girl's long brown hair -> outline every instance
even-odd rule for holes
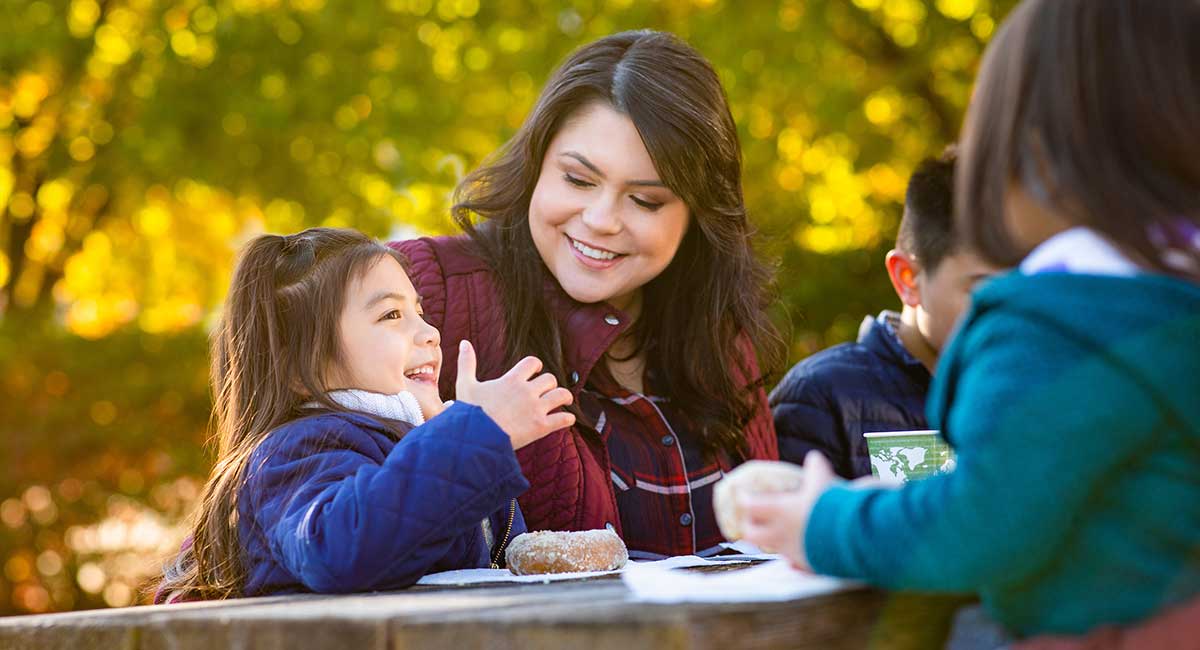
[[[403,265],[405,261],[398,252],[353,230],[314,228],[290,236],[264,235],[252,241],[241,255],[218,327],[211,338],[211,383],[214,396],[213,416],[217,446],[216,463],[194,515],[189,546],[164,573],[159,593],[184,593],[188,599],[215,599],[242,596],[246,576],[238,533],[238,494],[246,479],[250,456],[275,428],[301,416],[300,406],[312,400],[333,411],[345,410],[327,398],[324,378],[332,365],[342,361],[337,328],[349,282],[369,270],[374,263],[389,255]]]
[[[1180,246],[1174,266],[1166,263],[1157,233],[1200,229],[1200,1],[1187,0],[1027,0],[1014,11],[988,47],[964,126],[956,191],[956,224],[966,242],[998,266],[1015,266],[1030,250],[1014,239],[1005,217],[1008,193],[1015,183],[1047,209],[1099,232],[1143,264],[1161,272],[1200,280],[1200,246]]]
[[[570,369],[565,367],[561,330],[543,303],[543,290],[549,274],[534,245],[528,223],[528,209],[548,145],[565,120],[590,103],[603,102],[628,117],[636,127],[663,182],[687,204],[692,222],[674,259],[662,273],[643,288],[643,310],[635,329],[657,387],[690,417],[693,433],[705,447],[739,453],[745,444],[743,429],[757,407],[753,391],[764,378],[737,367],[751,350],[736,350],[736,339],[743,334],[756,349],[763,369],[776,369],[783,359],[783,343],[765,312],[773,295],[773,270],[755,257],[751,242],[755,233],[746,214],[741,181],[741,152],[736,129],[719,78],[702,55],[672,35],[648,30],[609,35],[578,50],[551,76],[527,120],[494,159],[467,176],[457,188],[454,218],[497,271],[507,318],[506,360],[512,364],[525,355],[535,355],[565,385]],[[751,391],[743,388],[745,378],[751,381]]]

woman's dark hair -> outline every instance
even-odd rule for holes
[[[217,449],[216,463],[193,517],[190,545],[163,577],[159,593],[185,593],[189,599],[215,599],[242,596],[246,577],[237,531],[238,497],[251,455],[274,428],[299,417],[301,404],[313,401],[332,411],[346,410],[327,398],[326,372],[343,359],[337,328],[350,281],[361,277],[378,261],[389,256],[404,266],[405,258],[398,252],[354,230],[314,228],[289,236],[266,235],[256,238],[242,251],[220,321],[211,339],[211,370]]]
[[[567,383],[561,331],[542,301],[548,272],[533,242],[528,222],[528,210],[549,143],[566,120],[597,101],[627,116],[635,126],[664,184],[687,204],[692,218],[679,250],[665,271],[643,287],[643,308],[635,332],[657,388],[688,416],[702,445],[738,454],[745,445],[743,429],[756,408],[754,392],[763,379],[738,366],[755,345],[764,369],[774,369],[782,359],[782,342],[765,313],[771,297],[773,271],[757,259],[750,243],[754,233],[746,213],[741,182],[741,152],[736,130],[722,87],[712,66],[696,51],[672,35],[650,31],[630,31],[607,36],[574,52],[552,75],[523,125],[492,160],[466,177],[457,189],[454,218],[498,272],[507,318],[507,359],[511,364],[524,355],[537,355],[562,383]],[[744,334],[752,345],[738,350],[738,339]],[[742,388],[748,379],[752,390]]]
[[[1014,184],[1049,210],[1103,234],[1140,263],[1162,272],[1194,278],[1200,277],[1200,246],[1174,250],[1173,264],[1163,255],[1164,233],[1195,231],[1200,215],[1200,0],[1027,0],[1014,11],[987,50],[963,130],[955,210],[965,243],[999,266],[1014,266],[1030,251],[1014,239],[1005,221],[1006,194]]]

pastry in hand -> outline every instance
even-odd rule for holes
[[[714,486],[714,509],[717,522],[722,534],[730,541],[742,538],[740,523],[742,517],[738,503],[739,495],[753,493],[776,493],[797,490],[801,485],[804,470],[799,466],[784,462],[750,460],[734,469]]]

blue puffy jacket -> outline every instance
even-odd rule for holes
[[[882,312],[878,318],[868,316],[861,326],[857,342],[841,344],[819,352],[796,364],[785,376],[769,397],[779,442],[780,459],[800,464],[809,450],[819,450],[828,457],[839,475],[849,479],[871,474],[864,432],[926,429],[925,402],[931,379],[929,371],[904,348],[889,321],[898,318],[893,312]]]
[[[526,528],[514,499],[528,488],[508,437],[479,407],[458,402],[430,421],[412,429],[397,443],[394,432],[377,419],[363,414],[324,412],[285,424],[271,433],[253,454],[239,499],[239,531],[248,575],[244,591],[247,596],[293,592],[351,592],[398,589],[410,586],[427,573],[455,569],[487,567],[496,559],[502,564],[505,545]],[[490,548],[481,524],[488,517],[496,540]]]

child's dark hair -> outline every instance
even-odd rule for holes
[[[246,574],[241,561],[237,527],[237,500],[251,454],[273,429],[300,416],[301,405],[312,400],[331,410],[344,410],[326,397],[325,373],[341,359],[338,325],[349,282],[364,275],[376,262],[388,256],[405,265],[402,254],[358,232],[344,229],[314,228],[290,236],[266,235],[256,238],[242,251],[220,321],[211,338],[211,374],[217,447],[216,463],[194,515],[190,544],[180,561],[166,571],[160,591],[186,594],[191,600],[241,596]]]
[[[927,159],[920,164],[910,178],[906,192],[904,211],[897,236],[897,249],[915,257],[923,269],[929,272],[935,271],[945,257],[953,252],[956,246],[953,219],[954,204],[953,197],[956,150],[951,146],[938,158]]]
[[[963,131],[955,208],[961,237],[991,262],[1012,267],[1029,252],[1030,242],[1017,243],[1005,222],[1005,199],[1014,184],[1050,211],[1099,232],[1148,269],[1195,279],[1200,278],[1200,246],[1173,251],[1174,259],[1164,255],[1162,232],[1194,232],[1200,221],[1200,2],[1193,0],[1027,0],[1014,11],[987,50]]]

